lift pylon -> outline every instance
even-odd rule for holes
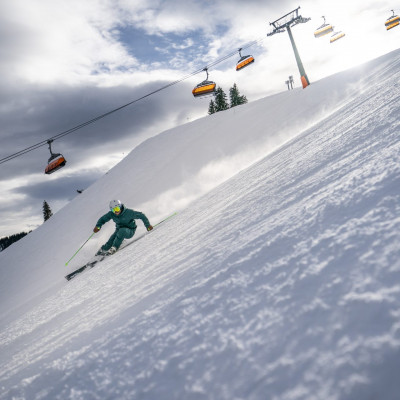
[[[271,32],[266,35],[271,36],[277,33],[281,33],[287,31],[292,45],[298,67],[300,74],[303,88],[307,87],[310,83],[306,73],[299,54],[295,43],[291,29],[294,26],[300,23],[305,23],[312,19],[310,18],[303,18],[299,13],[300,6],[298,8],[288,13],[270,24],[274,28]]]

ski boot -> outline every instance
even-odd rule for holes
[[[106,255],[111,255],[115,254],[117,250],[116,247],[114,247],[114,246],[110,248],[106,253]]]

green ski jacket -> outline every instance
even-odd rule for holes
[[[136,224],[135,219],[141,219],[145,225],[146,229],[151,225],[148,219],[143,213],[129,209],[124,207],[123,211],[118,215],[117,215],[110,211],[104,215],[97,221],[96,226],[100,229],[104,224],[112,219],[116,224],[116,229],[123,228],[136,229],[137,225]]]

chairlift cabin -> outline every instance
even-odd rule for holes
[[[207,79],[197,85],[192,91],[193,96],[196,97],[200,97],[208,95],[214,93],[216,88],[216,83],[208,80],[208,69],[206,68],[203,70],[206,71],[207,75]]]
[[[244,56],[241,55],[241,52],[242,48],[241,48],[237,51],[239,51],[240,58],[236,66],[236,71],[237,71],[241,70],[255,61],[254,57],[250,55]]]
[[[340,31],[338,32],[333,32],[335,33],[331,36],[330,40],[330,43],[332,43],[344,37],[345,35],[345,33]]]
[[[51,156],[48,160],[48,164],[45,169],[45,174],[50,174],[56,171],[65,166],[66,162],[66,160],[62,154],[58,153],[53,153],[51,148],[51,144],[54,140],[48,140],[47,143],[48,143]]]
[[[318,27],[314,33],[314,36],[317,38],[321,37],[331,32],[333,32],[333,27],[331,24],[327,24],[324,16],[321,17],[324,19],[324,23],[319,27]]]
[[[400,23],[400,17],[394,14],[394,10],[391,10],[393,14],[393,15],[386,20],[385,25],[387,30],[389,30],[399,25]]]

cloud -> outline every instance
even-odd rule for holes
[[[97,173],[86,171],[85,175],[63,176],[53,180],[29,184],[14,189],[15,194],[21,194],[30,198],[43,201],[45,199],[49,202],[68,199],[70,200],[78,194],[77,190],[85,189],[94,182],[102,175],[100,171]]]
[[[56,86],[43,88],[32,85],[26,85],[22,88],[14,87],[8,87],[8,93],[2,93],[1,97],[5,104],[0,113],[2,120],[1,132],[3,143],[0,152],[1,158],[13,153],[16,149],[22,149],[65,131],[71,128],[130,102],[165,85],[166,81],[157,81],[133,88],[122,86],[101,88],[94,86],[87,86],[83,92],[81,88],[65,86]],[[79,153],[79,155],[70,155],[70,159],[78,159],[82,157],[87,157],[94,148],[103,148],[102,153],[118,148],[118,143],[128,138],[139,136],[152,125],[158,125],[157,121],[162,121],[172,110],[164,103],[169,97],[174,99],[176,113],[189,108],[185,104],[185,96],[179,95],[185,93],[190,98],[190,87],[183,82],[179,87],[170,87],[158,96],[154,96],[127,107],[103,119],[66,136],[61,141],[55,141],[53,145],[55,151],[65,151],[71,153]],[[7,176],[24,172],[28,172],[33,165],[29,164],[29,160],[36,162],[38,158],[37,153],[41,153],[41,160],[47,160],[49,153],[45,145],[42,150],[37,150],[23,157],[17,168],[13,167],[7,170]],[[6,99],[12,94],[14,98],[13,103]],[[8,164],[2,164],[2,168]]]
[[[20,0],[16,0],[2,6],[0,21],[2,28],[2,36],[7,37],[7,48],[2,50],[2,72],[6,72],[17,81],[23,80],[34,83],[52,83],[56,82],[71,83],[83,82],[89,76],[105,69],[111,73],[122,66],[127,68],[136,66],[136,59],[126,52],[125,47],[113,36],[113,27],[119,24],[118,13],[108,4],[102,5],[92,1],[82,2],[72,0],[67,3],[59,1],[44,0],[40,2],[32,2]]]

